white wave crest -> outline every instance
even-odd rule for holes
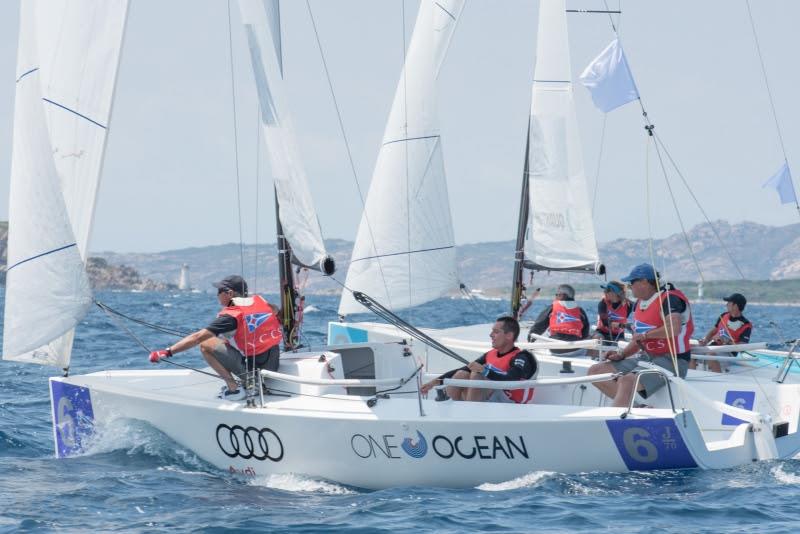
[[[553,472],[545,471],[539,471],[537,472],[533,472],[517,478],[508,481],[497,483],[486,483],[479,485],[476,489],[484,491],[505,491],[523,488],[533,487],[540,483],[543,480],[554,474]]]
[[[277,474],[257,477],[249,481],[248,484],[253,485],[293,492],[297,492],[318,493],[332,495],[341,495],[354,494],[354,491],[338,484],[330,482],[299,475],[289,473],[287,474]]]
[[[771,469],[771,473],[775,478],[779,482],[783,484],[789,485],[793,485],[800,484],[800,475],[784,471],[782,464]]]
[[[313,305],[308,305],[310,306],[306,306],[303,310],[304,314],[313,313],[315,313],[320,311],[320,309]]]

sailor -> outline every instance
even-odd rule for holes
[[[742,314],[747,302],[745,296],[736,292],[723,299],[726,303],[726,311],[720,315],[715,324],[699,342],[700,345],[730,345],[744,343],[749,343],[752,332],[752,323]],[[722,367],[719,361],[708,361],[707,366],[710,371],[721,372]],[[723,353],[723,356],[736,356],[737,352]],[[696,360],[692,360],[690,366],[693,370],[696,366]]]
[[[604,289],[604,297],[599,301],[597,309],[598,313],[598,320],[593,338],[609,341],[616,341],[623,337],[628,318],[633,308],[633,303],[625,296],[625,287],[623,282],[613,281],[600,287]]]
[[[278,310],[259,295],[248,296],[248,285],[241,276],[231,275],[212,285],[218,290],[218,300],[222,308],[215,319],[206,327],[185,337],[166,349],[152,352],[149,359],[154,363],[199,345],[204,358],[226,383],[219,397],[228,400],[242,400],[245,396],[244,389],[240,388],[234,375],[243,380],[248,369],[256,368],[277,371],[279,362],[279,349],[282,333]],[[236,347],[232,346],[229,339],[232,335]]]
[[[515,346],[520,330],[517,320],[509,316],[502,316],[497,319],[490,333],[492,349],[476,360],[461,368],[450,371],[428,382],[421,387],[421,391],[424,395],[447,378],[481,381],[487,380],[496,381],[514,381],[534,379],[538,372],[538,365],[534,355]],[[490,389],[453,387],[447,387],[447,395],[454,400],[502,402],[523,404],[533,402],[533,389],[494,390]]]
[[[575,290],[571,285],[563,284],[557,287],[555,298],[552,303],[543,310],[532,325],[529,331],[529,341],[536,341],[530,335],[534,334],[541,335],[548,329],[550,338],[563,341],[576,341],[589,338],[590,324],[586,313],[575,301]],[[559,356],[585,356],[585,349],[553,349],[552,354]]]
[[[633,314],[634,321],[631,342],[623,350],[607,352],[606,357],[609,361],[593,365],[589,370],[588,374],[626,373],[615,382],[598,382],[593,384],[604,393],[614,399],[614,406],[626,406],[630,403],[636,378],[632,373],[640,361],[647,361],[675,373],[676,364],[678,374],[682,379],[686,374],[690,358],[690,341],[694,328],[690,305],[685,295],[671,284],[658,285],[659,275],[650,264],[644,263],[634,267],[629,275],[621,280],[630,283],[633,296],[637,298]],[[639,394],[646,398],[665,385],[664,378],[648,372],[640,377],[638,389]]]

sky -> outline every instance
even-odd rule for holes
[[[104,168],[90,251],[149,252],[240,241],[239,214],[244,242],[274,242],[274,211],[266,150],[257,150],[256,98],[237,8],[232,4],[233,94],[231,87],[227,1],[221,0],[131,0]],[[709,218],[783,225],[799,222],[794,206],[780,204],[776,192],[760,187],[783,163],[783,154],[771,112],[744,0],[631,0],[621,2],[620,36],[642,98],[657,131]],[[285,71],[294,125],[325,238],[354,239],[361,214],[360,188],[366,194],[417,9],[416,0],[309,0],[352,156],[352,169],[305,1],[282,2]],[[438,107],[457,244],[514,239],[535,53],[538,1],[468,0],[439,78]],[[681,216],[676,215],[653,151],[648,152],[640,108],[634,102],[605,116],[593,107],[587,91],[576,83],[575,94],[589,194],[595,201],[594,216],[598,243],[621,237],[663,237],[705,220],[673,169],[669,177]],[[792,0],[750,1],[790,167],[800,176],[800,112],[796,22],[800,17],[800,3]],[[0,219],[7,220],[19,7],[16,0],[0,1]],[[573,79],[614,38],[607,15],[568,14]],[[568,9],[603,9],[603,0],[567,0]],[[238,140],[238,168],[241,211],[237,206],[236,136]],[[233,103],[238,118],[234,137]],[[607,0],[611,8],[620,6],[619,0]]]

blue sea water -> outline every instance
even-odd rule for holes
[[[256,480],[237,479],[211,466],[144,423],[119,422],[84,456],[59,460],[54,457],[47,378],[55,369],[0,361],[0,531],[158,531],[245,532],[256,531],[315,532],[335,530],[358,532],[436,531],[551,532],[600,531],[627,532],[800,532],[800,462],[794,460],[760,463],[729,470],[653,472],[623,474],[591,473],[570,475],[537,471],[517,480],[465,490],[407,487],[369,491],[300,476],[282,476]],[[121,368],[149,367],[145,351],[96,308],[77,329],[72,368],[74,374]],[[97,295],[102,302],[131,315],[189,332],[205,325],[215,313],[216,298],[211,294],[110,292]],[[419,326],[445,327],[482,322],[507,310],[507,302],[443,300],[409,313],[408,317]],[[756,324],[753,341],[800,335],[800,308],[749,304],[746,315]],[[335,318],[337,298],[310,297],[305,329],[307,343],[324,343],[327,321]],[[700,332],[709,328],[723,306],[716,304],[698,304],[694,308]],[[174,339],[136,326],[135,331],[149,347],[161,348]],[[200,365],[200,353],[190,352],[177,356],[183,364]],[[774,321],[783,334],[776,334],[768,322]],[[536,313],[544,304],[536,303],[531,313]],[[319,454],[325,454],[325,443],[320,443]],[[584,303],[592,316],[593,303]]]

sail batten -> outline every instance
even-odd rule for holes
[[[397,310],[429,302],[459,288],[454,237],[436,108],[436,80],[463,5],[463,0],[434,1],[422,0],[384,134],[354,246],[345,284],[348,289],[364,292],[392,309]],[[339,313],[343,315],[365,311],[346,290],[340,302]]]
[[[540,3],[535,72],[532,90],[528,140],[528,160],[527,165],[529,210],[523,264],[526,268],[536,270],[602,273],[604,269],[599,259],[588,195],[573,95],[565,5],[564,0],[547,0]]]

